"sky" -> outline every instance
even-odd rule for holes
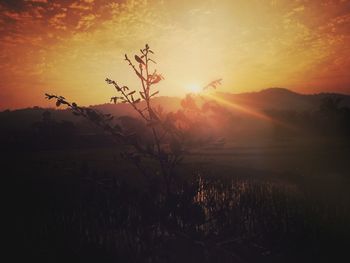
[[[160,96],[184,96],[192,86],[202,86],[217,78],[223,78],[222,91],[236,93],[256,91],[270,87],[282,87],[303,93],[333,92],[350,93],[350,0],[154,0],[0,0],[0,110],[37,106],[54,106],[43,98],[45,92],[63,96],[82,105],[90,105],[108,102],[110,97],[115,95],[114,90],[104,82],[106,77],[111,78],[123,85],[138,89],[139,83],[124,59],[125,52],[131,57],[147,43],[155,53],[156,69],[166,78],[159,85]]]

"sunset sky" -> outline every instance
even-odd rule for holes
[[[103,81],[107,76],[124,85],[138,87],[138,82],[123,59],[125,53],[132,54],[147,43],[155,52],[158,70],[166,79],[159,85],[160,95],[183,96],[192,85],[204,85],[216,78],[223,78],[222,91],[235,93],[253,91],[271,87],[285,87],[302,93],[329,92],[350,93],[350,0],[178,0],[127,0],[123,1],[103,0],[0,0],[0,110],[34,106],[54,106],[43,98],[45,92],[55,93],[83,105],[106,103],[114,93],[111,87]]]

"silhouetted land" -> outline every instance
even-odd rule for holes
[[[145,179],[133,165],[121,158],[120,153],[126,149],[125,145],[115,144],[111,138],[85,120],[74,116],[67,110],[50,110],[37,108],[0,112],[0,119],[3,168],[9,213],[13,221],[11,246],[17,251],[14,258],[47,262],[293,262],[339,262],[346,257],[350,232],[350,179],[349,175],[350,137],[349,96],[333,94],[302,95],[281,89],[270,89],[258,93],[234,95],[218,94],[229,101],[248,106],[272,118],[275,122],[258,119],[245,112],[214,107],[210,109],[215,118],[218,110],[224,124],[217,129],[208,129],[206,134],[200,128],[194,135],[198,140],[186,154],[183,163],[177,168],[178,178],[175,189],[170,198],[165,198],[160,190],[161,184],[158,174]],[[145,127],[122,104],[95,106],[101,110],[117,115],[124,126],[142,133]],[[177,98],[158,98],[160,104],[168,105],[168,111],[175,111],[182,104]]]

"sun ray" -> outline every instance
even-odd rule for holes
[[[296,126],[289,123],[283,122],[279,120],[275,119],[270,116],[259,111],[253,109],[246,106],[240,105],[231,101],[229,101],[221,97],[217,96],[212,93],[203,93],[202,96],[208,98],[212,99],[230,108],[249,115],[255,118],[275,124],[291,130],[297,130]]]
[[[202,90],[202,88],[197,84],[191,84],[187,86],[187,90],[191,93],[197,94],[201,92]]]

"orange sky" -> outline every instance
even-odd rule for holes
[[[112,78],[123,84],[135,87],[139,84],[123,59],[125,53],[131,54],[147,42],[156,53],[157,67],[166,79],[159,86],[161,95],[184,95],[190,86],[203,85],[216,78],[224,78],[222,90],[235,93],[258,90],[273,86],[284,87],[304,93],[327,91],[350,93],[350,16],[350,0],[220,0],[130,0],[122,1],[100,0],[0,0],[0,110],[32,106],[52,106],[52,102],[45,101],[43,93],[49,92],[64,96],[83,105],[106,103],[113,94],[113,90],[103,81],[107,77]]]

